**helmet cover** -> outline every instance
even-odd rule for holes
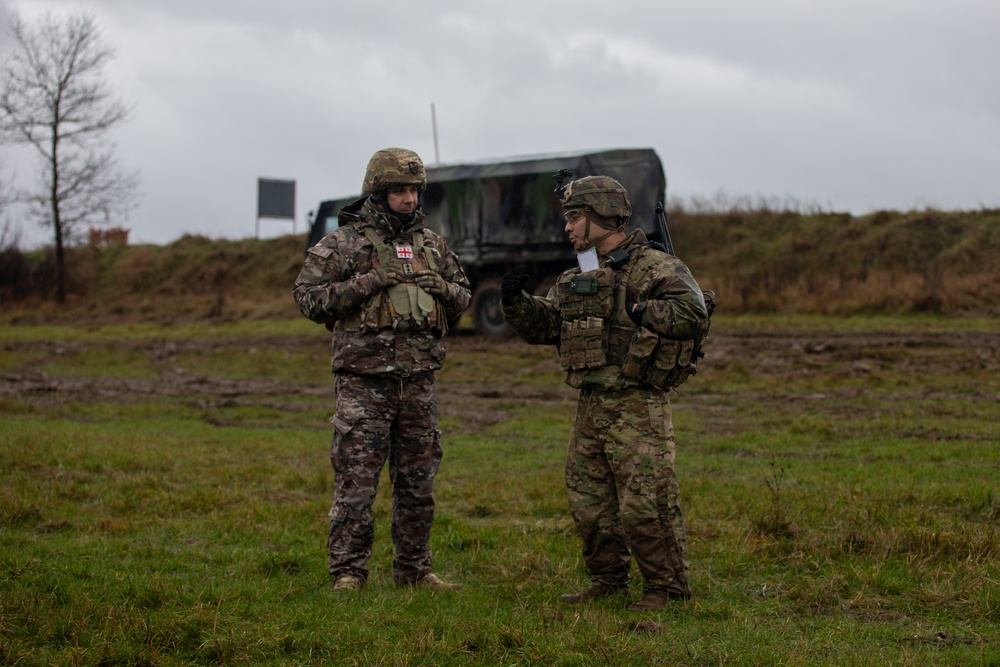
[[[617,180],[607,176],[587,176],[568,183],[562,190],[560,201],[564,209],[583,208],[588,207],[600,216],[607,218],[621,218],[626,220],[631,216],[632,211],[626,190]]]
[[[362,187],[363,192],[372,194],[384,191],[394,186],[403,185],[416,185],[422,192],[426,187],[426,172],[421,158],[411,150],[399,148],[388,148],[377,151],[369,160],[366,170]]]

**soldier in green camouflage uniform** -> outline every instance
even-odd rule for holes
[[[578,253],[596,252],[597,268],[584,272],[578,267],[563,273],[545,298],[527,295],[522,288],[528,277],[508,274],[503,279],[501,309],[507,321],[528,344],[556,344],[568,384],[580,391],[566,462],[566,481],[571,512],[583,542],[583,554],[592,585],[582,592],[561,596],[572,604],[628,591],[632,555],[644,580],[643,597],[629,608],[637,611],[663,608],[668,600],[690,598],[687,548],[674,465],[674,437],[667,393],[695,371],[693,349],[707,331],[708,317],[704,296],[687,267],[677,258],[649,245],[643,231],[623,232],[632,210],[625,190],[614,178],[594,175],[573,181],[558,191],[566,214],[566,232]]]
[[[337,400],[331,458],[336,477],[328,543],[329,571],[335,578],[334,590],[358,590],[366,583],[374,533],[373,504],[381,471],[387,460],[392,488],[391,534],[394,546],[393,577],[398,585],[417,584],[434,588],[459,588],[433,575],[429,540],[434,511],[433,484],[441,459],[440,432],[438,427],[434,372],[441,368],[446,354],[440,339],[470,302],[469,283],[457,259],[440,236],[425,227],[418,199],[426,184],[425,168],[416,152],[392,147],[376,152],[368,164],[362,191],[369,194],[340,211],[340,226],[310,249],[292,292],[300,310],[310,320],[324,324],[332,331],[332,362]]]

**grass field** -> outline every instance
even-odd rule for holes
[[[673,398],[678,472],[689,537],[694,599],[652,614],[627,612],[621,599],[573,608],[558,597],[587,583],[563,488],[563,456],[575,402],[549,349],[461,334],[450,339],[447,365],[438,378],[445,457],[437,485],[438,510],[433,536],[436,572],[466,585],[458,594],[403,590],[392,586],[387,480],[379,492],[372,578],[362,593],[334,594],[325,567],[326,516],[333,489],[328,454],[332,408],[326,332],[303,320],[176,325],[0,326],[0,664],[9,665],[1000,665],[1000,321],[931,318],[716,317],[702,370]]]

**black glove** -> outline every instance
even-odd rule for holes
[[[519,298],[524,286],[530,278],[527,274],[516,275],[506,272],[502,278],[501,287],[501,303],[505,306],[510,306],[516,303]]]
[[[626,311],[628,315],[637,325],[641,325],[642,320],[646,307],[645,305],[641,305],[630,299],[626,298]]]

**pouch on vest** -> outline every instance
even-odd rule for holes
[[[560,364],[563,371],[593,369],[600,368],[606,365],[607,361],[604,319],[599,317],[588,317],[583,319],[563,321],[560,340]]]
[[[681,384],[698,370],[692,362],[692,353],[696,342],[692,340],[679,341],[668,339],[661,339],[652,363],[648,368],[645,379],[649,386],[666,389],[675,388]]]
[[[413,319],[419,326],[424,323],[435,308],[435,301],[433,296],[418,287],[413,283],[400,283],[386,289],[390,302],[395,314],[404,319]]]
[[[636,331],[629,344],[623,360],[621,373],[623,378],[641,383],[645,381],[645,373],[649,369],[659,343],[659,336],[645,328],[641,328]]]

